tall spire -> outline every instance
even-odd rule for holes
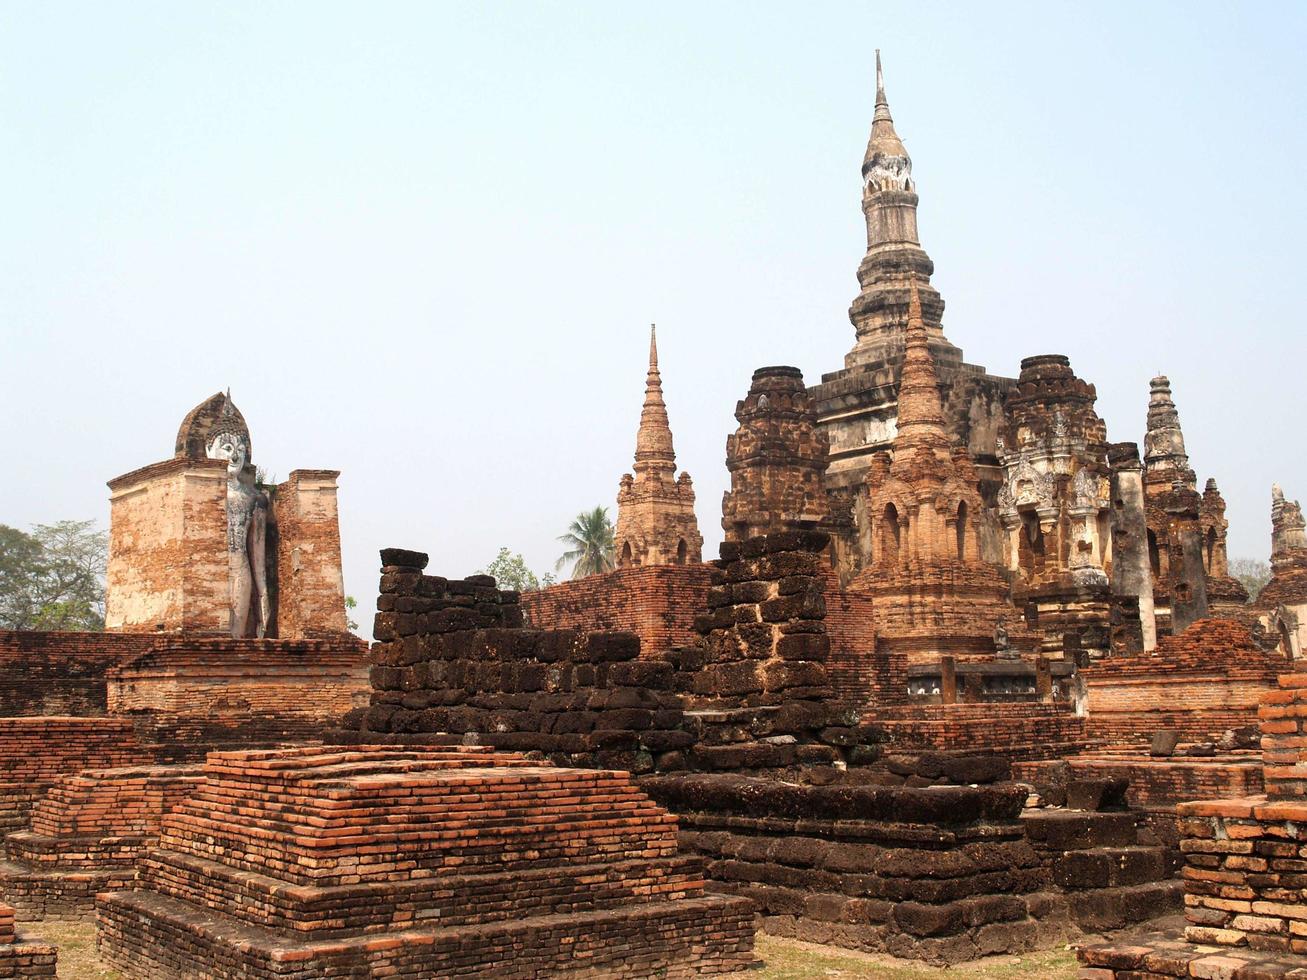
[[[645,396],[638,433],[634,467],[637,475],[650,471],[664,471],[668,479],[673,479],[676,463],[672,436],[662,390],[657,356],[656,327],[651,323],[649,359]]]
[[[888,115],[888,105],[884,89],[883,75],[880,54],[880,50],[876,48],[875,53],[876,79],[876,108],[879,110],[883,105]]]
[[[914,281],[910,285],[908,321],[905,337],[906,344],[899,391],[896,452],[901,441],[948,443],[934,359],[928,347],[928,337],[923,317],[917,285]]]
[[[911,178],[911,159],[896,132],[885,92],[879,49],[876,50],[876,101],[872,128],[863,164],[864,182],[871,182],[877,187],[889,186],[904,190],[911,190],[913,186]]]

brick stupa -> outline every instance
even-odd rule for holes
[[[205,785],[164,820],[159,847],[141,858],[139,889],[99,896],[100,952],[110,965],[131,977],[299,978],[366,975],[527,977],[576,975],[692,977],[741,969],[752,963],[752,907],[746,900],[705,895],[701,862],[677,856],[676,819],[638,790],[626,772],[557,768],[480,747],[314,748],[211,753],[204,768]]]
[[[629,472],[622,477],[617,500],[618,514],[615,532],[615,549],[620,567],[697,563],[701,561],[703,540],[694,511],[695,496],[690,475],[683,471],[677,478],[674,445],[662,389],[655,332],[651,325],[649,358],[645,395],[637,437],[633,477]]]

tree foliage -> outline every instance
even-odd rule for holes
[[[0,524],[0,628],[22,630],[101,630],[104,626],[105,572],[108,550],[108,535],[97,529],[93,521],[62,521],[49,525],[34,525],[31,534]]]
[[[495,559],[484,568],[479,570],[479,574],[493,575],[501,589],[523,592],[534,591],[555,584],[555,579],[551,573],[547,573],[542,577],[538,577],[528,566],[521,553],[513,554],[508,547],[501,547]]]
[[[576,579],[613,570],[615,566],[615,539],[613,526],[608,516],[606,507],[598,506],[591,511],[583,511],[573,520],[566,533],[557,539],[570,547],[561,557],[555,565],[556,571],[569,563],[574,564],[570,578]]]
[[[1243,585],[1249,594],[1250,601],[1255,599],[1271,578],[1271,570],[1269,564],[1265,561],[1253,559],[1238,558],[1230,560],[1228,564],[1229,574]]]

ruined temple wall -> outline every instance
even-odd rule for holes
[[[1206,619],[1179,636],[1163,637],[1155,656],[1115,658],[1100,661],[1081,671],[1087,690],[1090,735],[1117,743],[1147,743],[1158,729],[1176,729],[1184,740],[1218,739],[1224,731],[1254,724],[1259,697],[1274,685],[1277,673],[1285,667],[1284,658],[1258,650],[1251,643],[1248,629],[1235,621]]]
[[[106,711],[107,672],[146,651],[157,640],[153,635],[70,631],[0,631],[0,716],[80,716],[103,715]]]
[[[336,484],[340,472],[325,470],[294,470],[271,498],[278,533],[276,633],[282,638],[295,639],[347,631]]]
[[[671,647],[691,642],[696,638],[694,618],[706,610],[712,570],[705,564],[687,565],[653,565],[618,569],[612,572],[561,583],[536,591],[521,593],[520,602],[528,624],[538,629],[573,629],[587,631],[621,631],[635,633],[640,639],[641,657],[652,658]]]
[[[109,673],[107,704],[111,713],[134,716],[141,737],[201,753],[207,743],[236,741],[249,744],[277,739],[317,737],[349,711],[368,702],[369,656],[365,642],[348,636],[335,640],[302,641],[213,639],[160,639],[152,651]]]
[[[866,719],[882,728],[891,742],[891,748],[917,748],[947,751],[982,748],[1014,760],[1036,760],[1053,758],[1083,746],[1086,740],[1085,719],[1074,714],[1069,704],[1012,702],[1003,704],[973,703],[906,705],[868,712]]]
[[[225,461],[178,458],[149,466],[111,480],[109,556],[106,577],[106,630],[129,632],[153,632],[160,630],[226,631],[229,615]]]

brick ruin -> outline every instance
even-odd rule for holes
[[[210,754],[201,788],[163,819],[158,845],[141,857],[139,887],[99,896],[100,951],[109,964],[133,977],[197,975],[220,978],[411,975],[528,978],[584,969],[608,977],[693,977],[740,970],[752,963],[753,913],[747,900],[705,893],[700,861],[677,854],[676,821],[620,772],[563,769],[482,748],[310,749]]]
[[[425,553],[385,548],[371,648],[346,633],[335,470],[297,470],[275,488],[257,484],[249,428],[228,394],[213,395],[185,416],[172,458],[113,479],[106,634],[0,634],[0,832],[0,975],[53,976],[55,949],[14,934],[11,921],[97,916],[103,959],[128,976],[311,977],[339,975],[700,976],[750,967],[755,930],[944,964],[1040,948],[1186,910],[1188,930],[1083,946],[1084,978],[1182,976],[1282,977],[1307,967],[1302,873],[1307,675],[1283,674],[1307,643],[1307,533],[1299,506],[1273,490],[1272,580],[1252,604],[1227,569],[1225,503],[1213,479],[1199,492],[1167,378],[1153,378],[1143,443],[1111,442],[1091,385],[1059,353],[1026,357],[1011,379],[968,363],[942,332],[943,303],[917,229],[918,191],[885,95],[878,54],[876,108],[861,178],[868,244],[850,317],[856,339],[843,367],[810,386],[794,366],[757,368],[726,441],[721,550],[705,563],[690,477],[678,474],[653,333],[633,469],[619,483],[616,571],[518,596],[483,575],[460,580],[427,573]]]
[[[629,472],[622,477],[617,501],[618,515],[615,531],[615,550],[618,566],[622,568],[650,565],[697,563],[701,561],[703,540],[694,511],[695,496],[690,475],[684,471],[677,478],[675,452],[661,385],[655,333],[651,326],[649,361],[645,396],[637,437],[633,477]]]
[[[217,393],[191,410],[181,423],[173,458],[129,472],[110,481],[110,543],[107,578],[106,630],[126,632],[223,632],[236,637],[281,637],[290,639],[344,634],[346,628],[336,493],[337,470],[296,470],[277,487],[257,488],[249,428],[228,394]],[[234,449],[240,455],[234,460],[221,455]],[[249,497],[249,508],[237,505]]]
[[[1079,951],[1082,980],[1131,980],[1139,976],[1184,977],[1279,978],[1302,976],[1307,948],[1307,903],[1304,899],[1304,849],[1307,845],[1307,766],[1307,674],[1282,674],[1275,689],[1265,692],[1259,706],[1264,792],[1228,798],[1189,801],[1178,804],[1178,829],[1183,862],[1185,925],[1182,936],[1168,930],[1145,933],[1121,942],[1086,946]]]

